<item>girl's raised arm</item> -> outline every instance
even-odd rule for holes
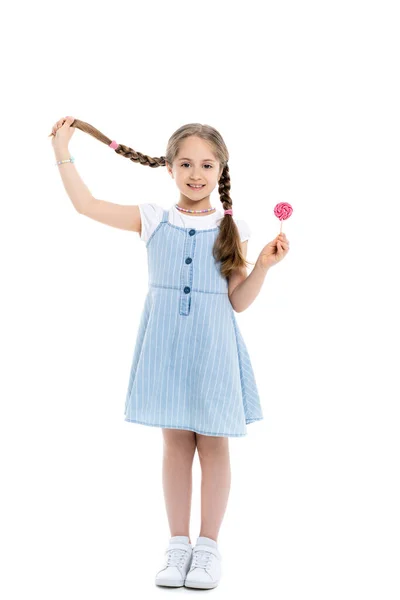
[[[73,162],[68,162],[58,165],[58,167],[65,189],[75,208],[79,213],[110,226],[126,230],[138,232],[141,235],[141,218],[138,205],[121,205],[94,198],[90,191],[81,178]],[[54,147],[56,159],[58,161],[70,158],[68,147],[59,147]]]

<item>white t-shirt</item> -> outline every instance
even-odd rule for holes
[[[173,205],[169,208],[168,219],[170,223],[179,227],[192,227],[198,229],[207,229],[215,227],[218,225],[223,216],[223,209],[217,209],[214,213],[195,216],[180,211]],[[164,208],[156,203],[144,203],[138,205],[141,216],[141,232],[140,239],[146,243],[162,219]],[[239,230],[240,238],[242,242],[250,238],[251,232],[249,226],[244,220],[238,219],[233,215],[233,218]]]

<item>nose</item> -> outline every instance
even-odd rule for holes
[[[190,180],[197,181],[201,181],[203,177],[203,175],[201,171],[201,168],[192,168],[190,172]]]

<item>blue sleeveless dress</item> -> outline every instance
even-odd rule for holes
[[[179,227],[168,222],[168,210],[165,210],[161,221],[146,243],[148,264],[149,284],[136,340],[125,403],[125,421],[165,428],[189,430],[205,435],[237,437],[247,435],[246,424],[263,419],[257,387],[248,352],[237,324],[234,311],[228,296],[228,281],[220,273],[220,263],[214,260],[212,249],[220,228],[200,229]]]

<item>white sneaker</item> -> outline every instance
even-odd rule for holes
[[[192,551],[192,562],[188,573],[185,580],[185,587],[207,589],[215,588],[219,583],[221,576],[221,555],[217,547],[204,544],[198,541]]]
[[[187,536],[174,536],[170,538],[169,546],[165,552],[166,556],[164,566],[157,572],[155,580],[156,585],[174,587],[179,587],[184,586],[185,579],[191,563],[192,555],[192,547]]]

